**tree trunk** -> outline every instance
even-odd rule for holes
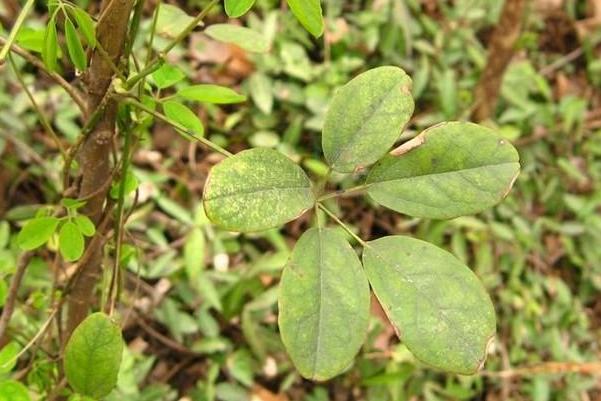
[[[486,66],[481,76],[475,91],[475,96],[476,106],[472,116],[475,121],[482,121],[488,119],[493,115],[498,99],[500,89],[505,71],[513,56],[515,44],[521,33],[522,21],[526,0],[506,0],[502,12],[501,18],[492,35],[488,48],[488,56]]]
[[[82,176],[79,192],[79,198],[89,198],[82,210],[97,226],[105,212],[105,201],[109,185],[105,185],[111,178],[110,154],[112,142],[115,134],[117,105],[113,100],[109,100],[97,124],[85,139],[77,155]],[[75,328],[86,316],[95,299],[94,289],[99,280],[103,255],[103,245],[104,241],[100,241],[98,246],[92,243],[95,248],[86,251],[90,253],[81,266],[68,297],[68,314],[64,342],[66,342]],[[134,0],[105,0],[102,5],[101,14],[97,27],[97,40],[114,64],[118,66],[127,37],[129,19],[133,6]],[[87,81],[88,97],[87,101],[88,115],[92,115],[101,105],[113,78],[113,70],[109,61],[98,50],[93,53],[86,77]],[[100,231],[97,235],[104,235]]]

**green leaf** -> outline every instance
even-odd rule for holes
[[[364,251],[363,261],[370,284],[381,305],[396,329],[398,335],[415,357],[427,364],[446,371],[464,374],[474,374],[484,362],[488,345],[495,333],[496,326],[494,308],[488,295],[473,272],[451,254],[424,241],[402,236],[390,236],[369,242]]]
[[[78,228],[81,233],[86,236],[90,237],[94,235],[96,230],[94,224],[90,218],[84,215],[77,215],[74,219],[74,221]]]
[[[116,385],[123,348],[123,342],[120,329],[105,313],[94,313],[86,318],[74,331],[66,346],[64,356],[64,367],[66,376],[69,383],[74,390],[84,395],[96,398],[102,398],[109,394]]]
[[[59,233],[59,250],[64,259],[69,262],[78,260],[82,256],[84,249],[84,238],[77,225],[71,221],[67,221],[62,226]]]
[[[22,384],[16,381],[12,380],[4,380],[0,382],[0,401],[31,401],[27,388]]]
[[[246,97],[229,88],[210,84],[203,84],[190,86],[180,89],[176,94],[186,99],[201,102],[217,104],[227,104],[238,103],[246,101]]]
[[[255,2],[255,0],[225,0],[225,10],[228,16],[232,18],[237,18],[243,15],[248,12]]]
[[[21,346],[17,343],[15,341],[11,341],[3,347],[0,351],[0,375],[8,373],[12,371],[18,361],[16,357],[21,350]]]
[[[96,37],[95,24],[93,20],[87,12],[80,8],[76,7],[72,8],[74,17],[81,32],[86,40],[88,44],[91,48],[95,48],[96,44]]]
[[[51,217],[40,217],[29,220],[23,227],[19,233],[17,239],[18,245],[25,250],[32,250],[43,245],[48,241],[55,231],[59,222],[58,218],[49,216]]]
[[[51,71],[57,71],[58,42],[56,26],[56,22],[53,16],[49,21],[46,28],[44,38],[44,43],[43,47],[42,56],[43,61],[47,68]]]
[[[198,136],[204,136],[204,127],[202,123],[195,113],[187,107],[179,102],[170,100],[162,103],[163,110],[166,116],[171,120],[182,125],[192,131]]]
[[[403,70],[397,67],[387,66],[373,69],[361,74],[336,91],[325,117],[322,140],[324,154],[328,163],[334,170],[342,172],[352,172],[374,163],[384,155],[398,139],[403,128],[413,113],[414,103],[411,94],[411,80]]]
[[[260,73],[254,73],[248,81],[251,96],[254,102],[261,111],[265,114],[271,114],[274,102],[273,85],[271,79],[264,74]]]
[[[324,25],[320,0],[287,0],[289,6],[293,13],[305,28],[315,37],[320,37],[323,33],[324,29]]]
[[[204,189],[204,205],[206,213],[210,220],[227,230],[244,232],[265,230],[279,226],[298,217],[307,209],[313,206],[314,198],[310,181],[303,170],[287,157],[277,151],[265,148],[257,148],[244,151],[222,161],[211,170]]]
[[[87,59],[83,48],[76,30],[71,20],[67,18],[65,21],[64,27],[66,40],[68,52],[71,60],[77,69],[81,71],[85,70],[87,67]]]
[[[339,374],[349,367],[365,339],[369,320],[370,296],[368,283],[357,255],[341,233],[334,229],[320,228],[312,228],[304,233],[295,246],[289,262],[284,269],[280,285],[279,304],[279,326],[282,340],[295,366],[304,377],[315,380],[327,380]]]
[[[208,27],[204,32],[213,39],[226,43],[230,43],[250,52],[263,53],[267,52],[270,48],[270,44],[268,40],[259,33],[248,28],[230,24],[215,24]]]
[[[177,37],[194,19],[187,14],[179,7],[170,4],[160,3],[159,11],[156,26],[156,34],[172,38]]]
[[[174,85],[182,80],[186,77],[184,73],[178,68],[174,66],[168,64],[164,64],[157,70],[150,75],[153,81],[158,88],[163,89]]]
[[[519,172],[519,155],[510,143],[490,129],[472,123],[452,122],[441,124],[426,130],[410,142],[401,146],[399,156],[388,155],[374,167],[367,178],[368,193],[375,201],[395,211],[413,216],[441,219],[450,218],[479,212],[492,206],[501,201],[510,189]]]
[[[185,270],[191,281],[195,281],[199,274],[203,271],[205,264],[205,260],[206,240],[203,232],[201,228],[193,228],[187,236],[184,246],[184,254]]]

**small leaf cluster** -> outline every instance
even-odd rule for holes
[[[42,51],[42,58],[47,68],[52,71],[56,71],[58,68],[59,51],[58,24],[58,13],[62,13],[64,22],[62,27],[64,32],[67,52],[72,63],[79,71],[85,71],[87,68],[87,58],[84,43],[89,49],[93,49],[97,46],[95,22],[86,11],[67,2],[59,1],[51,1],[49,5],[50,17],[45,30]]]
[[[324,29],[323,14],[320,2],[320,0],[287,0],[287,3],[293,13],[302,25],[315,37],[320,37],[323,33]],[[225,0],[225,10],[228,15],[233,18],[237,18],[240,17],[250,10],[256,0]]]
[[[48,213],[48,209],[40,209],[34,218],[27,221],[20,231],[17,238],[17,242],[20,247],[25,250],[32,250],[41,247],[53,239],[54,235],[58,233],[56,240],[60,253],[64,259],[69,262],[76,261],[83,255],[85,244],[85,237],[92,237],[95,233],[96,229],[94,223],[85,215],[78,213],[78,209],[85,205],[84,201],[66,198],[61,201],[67,213],[65,217],[57,217]]]
[[[218,226],[231,231],[250,232],[273,228],[295,219],[308,210],[323,211],[353,236],[364,248],[361,262],[340,230],[324,227],[317,214],[316,224],[301,236],[282,275],[279,297],[279,327],[283,342],[294,364],[304,377],[325,381],[348,368],[365,340],[369,320],[370,286],[402,340],[417,359],[436,368],[463,374],[473,374],[482,364],[496,327],[493,303],[474,273],[451,254],[426,242],[403,236],[390,236],[366,242],[359,238],[325,206],[341,192],[324,193],[323,184],[314,184],[300,166],[275,149],[255,148],[238,153],[213,167],[205,185],[203,200],[206,216]],[[431,127],[399,147],[392,149],[414,110],[410,77],[399,67],[385,66],[364,72],[336,91],[326,114],[322,136],[322,148],[331,172],[366,175],[363,184],[348,191],[364,191],[376,202],[399,213],[421,218],[445,219],[480,212],[500,202],[509,191],[520,170],[518,153],[509,142],[489,128],[468,122],[448,122]]]
[[[178,90],[172,95],[160,98],[159,95],[160,91],[172,87],[184,79],[185,75],[178,67],[167,64],[164,64],[150,76],[153,84],[158,90],[155,97],[156,101],[160,103],[163,113],[169,120],[178,124],[193,132],[197,136],[203,137],[205,130],[202,122],[193,110],[184,104],[185,101],[190,102],[194,102],[216,104],[232,104],[245,102],[247,97],[229,88],[212,84],[202,84],[186,86]]]

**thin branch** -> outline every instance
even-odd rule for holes
[[[338,190],[331,193],[329,193],[325,194],[318,198],[318,201],[323,201],[329,199],[340,197],[344,197],[357,194],[357,193],[361,193],[361,192],[369,187],[369,184],[366,184],[357,186],[344,190]]]
[[[20,257],[18,261],[15,273],[12,277],[7,297],[0,318],[0,338],[3,338],[13,313],[19,288],[26,270],[26,269],[33,254],[32,252],[25,252]]]
[[[0,52],[0,64],[3,63],[9,53],[9,51],[16,38],[16,37],[22,26],[25,20],[31,9],[35,3],[35,0],[28,0],[22,9],[14,25],[13,26],[6,43],[4,43],[3,47]]]
[[[368,247],[369,245],[364,241],[356,234],[343,222],[332,212],[328,209],[321,203],[318,202],[317,204],[320,209],[321,209],[331,218],[345,230],[350,235],[360,244],[364,247]]]
[[[86,103],[77,89],[74,87],[61,76],[54,72],[47,69],[43,62],[21,47],[15,44],[11,44],[10,48],[12,52],[22,57],[31,64],[40,69],[66,91],[77,105],[84,116],[87,112],[87,108]],[[4,45],[8,43],[7,39],[0,37],[0,44]]]
[[[188,140],[193,139],[203,144],[211,149],[229,157],[233,156],[233,154],[220,146],[205,138],[204,137],[196,136],[196,133],[186,128],[180,124],[171,120],[164,115],[148,107],[132,97],[125,97],[123,101],[136,107],[162,121],[170,125],[180,133]]]
[[[149,63],[146,66],[141,72],[128,79],[125,85],[126,89],[130,89],[145,77],[158,69],[164,61],[165,57],[173,48],[187,37],[204,19],[215,5],[219,3],[220,0],[213,0],[203,9],[199,13],[169,44],[161,51],[160,55],[155,58]]]
[[[561,374],[574,373],[590,375],[601,375],[601,362],[586,362],[582,363],[576,362],[547,362],[527,367],[523,367],[512,369],[508,369],[496,372],[492,371],[484,371],[479,374],[481,375],[496,378],[507,378],[529,376],[548,374]]]
[[[32,94],[27,87],[27,86],[11,55],[8,56],[9,61],[18,80],[29,99],[40,120],[41,124],[50,135],[55,143],[64,160],[66,160],[67,155],[63,145],[58,136],[45,116]]]

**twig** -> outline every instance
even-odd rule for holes
[[[586,363],[568,362],[547,362],[531,366],[513,369],[509,369],[496,372],[492,371],[484,371],[479,374],[490,377],[507,378],[527,376],[546,374],[560,374],[575,373],[589,375],[601,375],[601,362],[590,362]]]
[[[86,103],[83,99],[78,90],[74,87],[58,74],[47,69],[43,62],[41,61],[21,47],[13,43],[10,47],[11,51],[17,54],[33,65],[41,70],[52,79],[66,91],[78,106],[82,114],[86,115],[87,109]],[[6,38],[0,37],[0,44],[4,45],[8,43]]]
[[[125,85],[126,89],[130,89],[145,77],[153,72],[160,67],[161,63],[163,63],[166,56],[169,52],[195,29],[204,19],[208,14],[214,5],[215,6],[220,0],[211,0],[211,2],[202,10],[199,13],[173,40],[162,50],[159,56],[155,58],[139,73],[128,79]]]
[[[7,297],[0,318],[0,339],[3,338],[13,313],[19,288],[26,270],[26,269],[33,254],[32,252],[25,252],[20,256],[15,273],[12,277]]]
[[[42,125],[50,135],[55,143],[61,154],[64,160],[66,160],[66,152],[61,141],[49,122],[48,121],[36,101],[32,94],[29,90],[22,76],[13,60],[10,54],[8,58],[11,65],[18,80],[29,99],[31,103],[39,118]]]
[[[318,202],[317,204],[319,208],[320,208],[331,218],[338,224],[350,235],[360,244],[364,247],[368,247],[369,245],[364,241],[356,234],[343,222],[332,212],[328,209],[321,203]]]
[[[26,17],[35,3],[35,0],[28,0],[22,9],[12,29],[6,42],[3,47],[0,51],[0,64],[3,63],[9,52],[11,46],[14,42],[18,33],[22,26]]]
[[[220,146],[205,138],[204,137],[196,136],[194,132],[186,128],[180,124],[171,120],[164,115],[148,107],[134,98],[130,97],[124,97],[124,102],[128,103],[164,122],[170,125],[176,129],[176,131],[184,135],[188,140],[193,139],[203,144],[211,149],[229,157],[233,156],[233,154]]]

